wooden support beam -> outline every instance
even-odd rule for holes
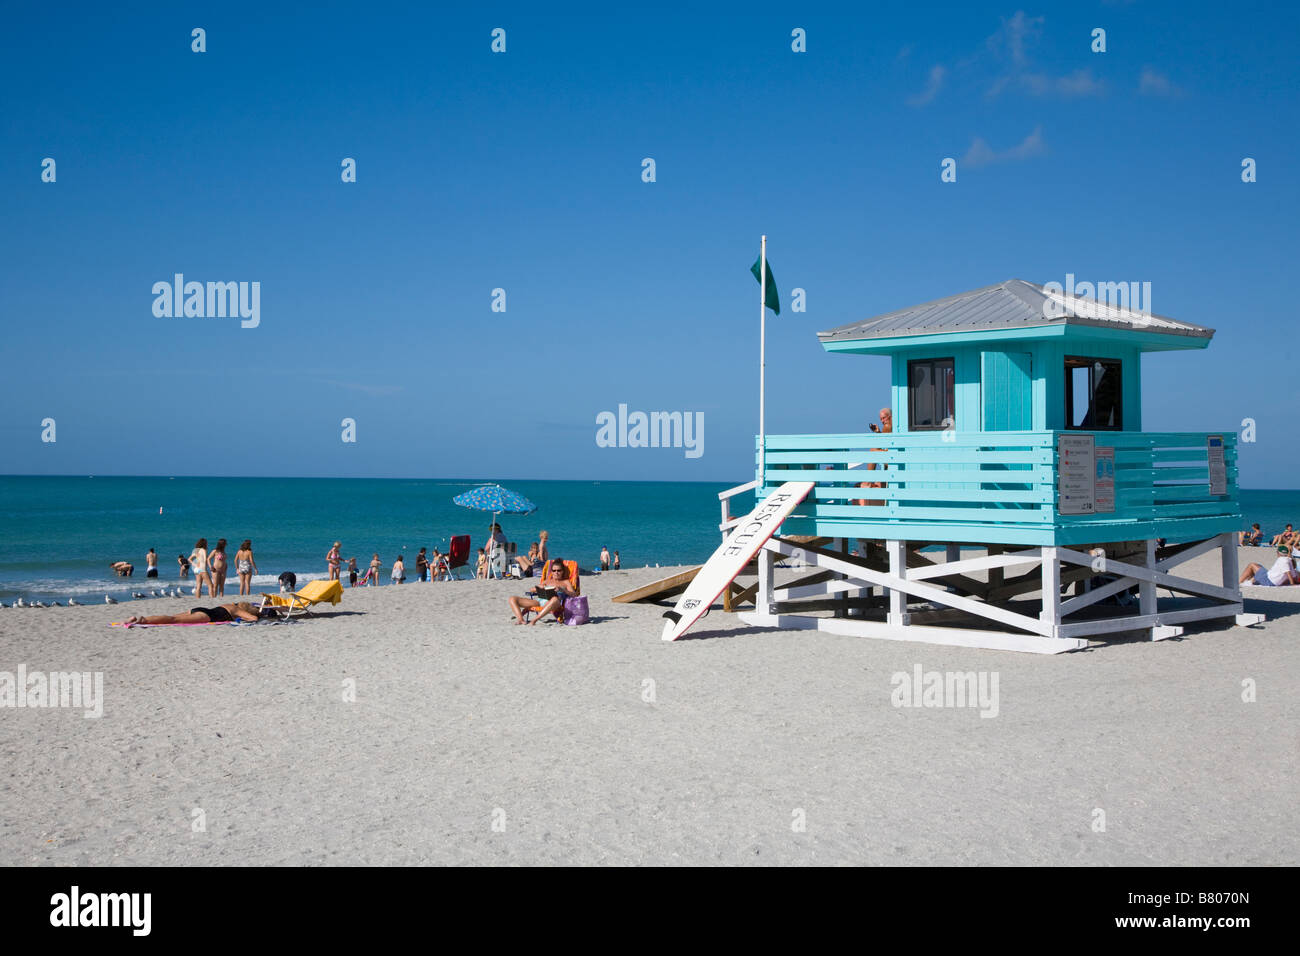
[[[848,579],[885,588],[891,592],[891,615],[906,614],[906,597],[910,596],[942,606],[951,607],[1035,633],[1047,633],[1048,626],[1035,618],[936,588],[923,582],[910,581],[892,572],[877,572],[857,564],[850,558],[820,549],[807,549],[789,545],[776,537],[765,543],[764,548],[782,554],[801,557],[809,563],[843,571]],[[891,555],[897,559],[896,565],[901,566],[902,542],[891,542],[897,546]],[[907,626],[905,621],[897,626]]]
[[[1056,654],[1088,647],[1088,640],[1079,638],[1052,638],[1031,634],[957,628],[912,625],[901,629],[889,623],[855,619],[821,618],[790,614],[772,615],[744,612],[739,615],[739,620],[753,625],[786,629],[804,629],[844,635],[951,646],[1050,654]]]
[[[1057,636],[1056,629],[1061,623],[1061,569],[1057,547],[1043,547],[1042,552],[1041,574],[1042,608],[1040,617],[1044,624],[1052,627],[1051,636]]]
[[[889,609],[888,623],[901,628],[909,623],[907,612],[907,594],[894,586],[888,589]],[[891,578],[906,579],[906,542],[889,539],[886,544],[886,549],[889,559],[889,573]]]
[[[1215,586],[1191,579],[1179,577],[1154,569],[1107,558],[1106,564],[1107,573],[1122,575],[1162,586],[1175,591],[1213,598],[1224,601],[1240,601],[1240,592],[1232,588]],[[1056,548],[1059,559],[1070,563],[1090,566],[1093,557],[1067,548]]]
[[[1005,583],[1005,566],[996,565],[989,568],[986,595],[993,593]],[[989,557],[997,557],[1002,555],[1005,549],[1002,544],[989,544],[987,551]]]
[[[1139,613],[1144,616],[1157,614],[1158,597],[1155,583],[1149,580],[1139,582],[1138,586],[1139,602]],[[1154,540],[1150,540],[1145,543],[1145,552],[1143,559],[1145,568],[1154,571],[1156,567],[1156,544]],[[1152,640],[1161,639],[1156,635],[1159,628],[1155,626],[1150,635]]]
[[[775,553],[765,546],[757,555],[758,563],[758,580],[756,586],[755,606],[757,611],[764,614],[768,613],[773,602]]]

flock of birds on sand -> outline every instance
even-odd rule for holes
[[[138,592],[132,592],[132,598],[137,599],[190,596],[190,592],[177,588],[165,589],[153,589],[150,593]],[[59,607],[65,606],[57,601],[46,603],[37,600],[25,601],[20,596],[11,605],[0,601],[0,608],[36,608]],[[67,602],[67,606],[73,607],[82,606],[82,603],[71,597]],[[103,602],[110,605],[119,603],[116,599],[106,594]]]

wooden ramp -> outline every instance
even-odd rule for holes
[[[647,584],[615,596],[611,600],[616,603],[652,603],[678,595],[687,588],[704,565],[699,565],[662,579]],[[743,585],[734,580],[729,587],[723,609],[730,611],[733,604],[753,603],[757,584]],[[785,539],[801,544],[820,547],[830,543],[830,538],[805,535],[796,535]],[[751,562],[741,571],[742,575],[757,575],[757,560]]]
[[[704,565],[700,565],[656,581],[650,583],[613,597],[612,600],[617,603],[626,603],[649,602],[681,594],[694,579]]]

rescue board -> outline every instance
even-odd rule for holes
[[[675,641],[698,620],[774,534],[782,523],[816,485],[810,481],[792,481],[784,483],[759,504],[752,512],[738,523],[730,535],[699,570],[673,609],[663,614],[667,620],[661,637],[666,641]]]

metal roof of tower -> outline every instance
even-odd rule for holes
[[[957,332],[975,332],[1064,325],[1092,326],[1209,339],[1215,330],[1119,305],[1111,305],[1093,298],[1067,295],[1021,279],[1010,279],[1001,283],[906,308],[818,333],[819,340],[825,345],[838,342]],[[1129,283],[1099,283],[1123,303],[1129,301]]]

